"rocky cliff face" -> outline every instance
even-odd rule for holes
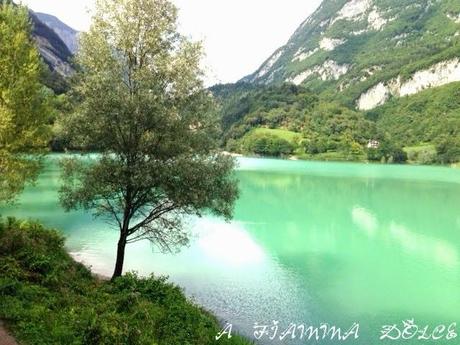
[[[78,38],[79,32],[66,24],[56,17],[48,14],[42,13],[35,13],[39,20],[45,24],[55,32],[66,45],[69,50],[72,54],[76,53],[78,49]]]
[[[33,26],[33,37],[37,43],[40,53],[52,72],[55,72],[61,76],[66,77],[71,75],[74,70],[71,62],[73,55],[67,46],[62,40],[57,33],[40,20],[36,14],[30,11],[30,15]]]
[[[386,102],[389,98],[414,94],[425,89],[442,85],[460,80],[460,0],[324,0],[321,5],[297,30],[286,45],[277,50],[255,73],[243,79],[247,83],[266,84],[288,82],[309,87],[318,92],[326,93],[343,100],[362,110],[371,109]]]
[[[385,82],[381,82],[371,88],[361,95],[358,100],[357,105],[360,110],[369,110],[385,103],[391,96],[398,97],[413,95],[423,90],[448,84],[453,82],[460,81],[460,61],[458,57],[450,60],[441,62],[434,65],[429,68],[418,71],[411,76],[408,80],[402,81],[400,76]]]

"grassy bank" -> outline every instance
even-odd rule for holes
[[[167,282],[165,278],[140,278],[133,274],[128,274],[112,283],[94,278],[87,268],[73,260],[64,249],[64,239],[58,232],[46,229],[38,224],[10,219],[0,221],[0,316],[20,343],[38,345],[44,344],[125,345],[149,344],[182,345],[197,345],[216,344],[215,337],[220,329],[218,322],[211,314],[187,300],[180,288]],[[234,336],[231,340],[223,339],[216,343],[223,344],[250,344],[241,338]]]

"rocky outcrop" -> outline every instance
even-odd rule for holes
[[[314,54],[320,49],[316,48],[313,50],[312,50],[305,52],[304,49],[299,49],[297,53],[294,56],[292,60],[292,62],[298,61],[300,62],[308,58]]]
[[[282,55],[284,51],[282,50],[280,50],[271,57],[262,67],[257,74],[255,79],[261,78],[262,77],[266,75],[271,69]]]
[[[370,8],[372,4],[372,0],[351,0],[346,3],[338,13],[334,19],[331,24],[333,24],[339,20],[345,20],[358,21],[362,20],[364,15]]]
[[[370,90],[359,97],[358,104],[361,109],[370,109],[386,102],[390,97],[416,93],[422,89],[444,84],[457,79],[445,65],[431,74],[428,68],[424,73],[412,75],[414,81],[407,80],[405,73],[403,85],[398,85],[398,76],[402,70],[418,71],[421,66],[429,66],[435,61],[449,61],[459,56],[457,48],[460,44],[460,12],[454,1],[432,0],[393,1],[379,0],[323,0],[321,6],[302,23],[283,47],[279,49],[252,74],[241,81],[259,84],[279,84],[287,81],[305,86],[321,93],[326,92],[329,96],[341,92],[340,98],[352,102],[356,100],[356,90]],[[443,76],[442,68],[452,75]],[[327,81],[324,85],[317,80]],[[390,76],[395,76],[394,80],[389,80]]]
[[[414,73],[411,78],[405,81],[401,81],[401,77],[395,78],[385,83],[381,82],[376,85],[360,96],[357,102],[358,109],[363,110],[369,110],[384,104],[391,96],[396,97],[406,96],[415,94],[426,89],[440,86],[455,82],[460,81],[460,62],[459,57],[451,60],[438,63],[429,68]]]
[[[447,14],[447,17],[453,21],[458,24],[460,24],[460,13],[456,15],[452,14]]]
[[[327,51],[331,51],[342,44],[347,40],[343,39],[337,39],[327,38],[323,38],[320,42],[320,48]]]
[[[286,82],[291,82],[298,85],[302,84],[305,80],[311,76],[316,75],[323,81],[334,80],[338,80],[340,77],[348,72],[349,66],[347,65],[340,65],[332,60],[328,60],[321,65],[316,66],[301,73],[293,77],[287,79]]]
[[[76,53],[78,49],[78,40],[79,32],[71,27],[64,23],[56,17],[48,14],[42,13],[35,13],[39,20],[41,21],[54,31],[61,39],[66,45],[69,50],[72,54]]]
[[[70,76],[74,71],[71,60],[74,57],[66,45],[58,35],[38,18],[35,13],[31,12],[30,15],[33,26],[33,31],[32,35],[36,42],[41,55],[51,71],[55,72],[64,77]]]

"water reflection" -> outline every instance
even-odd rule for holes
[[[355,206],[352,210],[352,218],[354,223],[369,236],[374,236],[378,228],[378,223],[376,218],[374,214],[373,214],[368,210],[364,208],[359,206]]]
[[[239,266],[246,265],[256,265],[261,263],[264,259],[265,254],[258,244],[254,241],[246,230],[240,224],[234,223],[219,223],[211,219],[204,219],[199,221],[195,227],[199,228],[197,245],[204,255],[218,264],[225,265]]]
[[[404,249],[406,251],[412,254],[419,255],[427,259],[442,265],[455,266],[458,264],[458,254],[456,248],[449,243],[439,239],[421,234],[418,234],[410,230],[403,225],[392,222],[390,225],[390,233],[394,238]]]

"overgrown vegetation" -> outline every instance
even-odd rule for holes
[[[284,157],[292,154],[295,148],[295,140],[293,136],[286,136],[285,133],[293,133],[288,131],[257,128],[246,135],[241,140],[241,147],[236,147],[237,150],[247,153],[254,153],[259,155],[279,157],[280,156]]]
[[[130,273],[111,282],[94,278],[88,269],[73,260],[64,249],[64,239],[57,231],[45,229],[39,224],[11,219],[0,221],[0,317],[22,344],[91,345],[124,345],[151,344],[164,345],[248,344],[250,343],[237,336],[229,340],[224,337],[217,343],[214,338],[220,330],[217,320],[206,311],[187,300],[182,291],[162,277],[139,278],[136,274]]]

